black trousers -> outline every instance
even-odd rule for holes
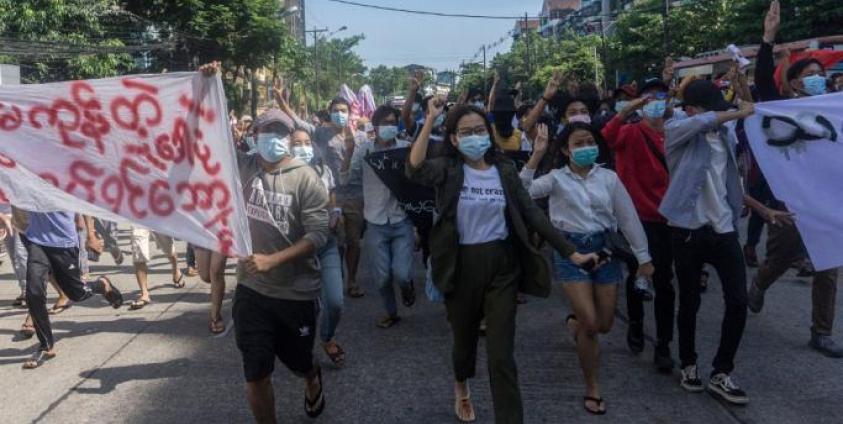
[[[653,283],[655,292],[654,307],[654,313],[657,332],[658,347],[668,347],[673,339],[673,333],[675,310],[675,290],[672,283],[673,275],[673,249],[671,243],[671,228],[663,223],[642,222],[648,241],[648,247],[655,270],[653,277]],[[629,275],[626,281],[626,293],[627,311],[630,321],[643,322],[644,316],[644,310],[642,298],[634,291],[634,283],[637,276],[638,261],[634,261],[629,264]]]
[[[50,274],[54,276],[59,288],[74,302],[82,301],[92,296],[92,290],[81,280],[81,272],[79,268],[79,249],[75,247],[69,248],[59,248],[39,245],[24,238],[23,240],[28,252],[26,300],[42,350],[49,350],[55,345],[46,304],[47,292],[47,280]]]
[[[697,364],[697,355],[695,347],[696,318],[700,305],[700,274],[705,263],[711,264],[717,273],[722,285],[725,308],[718,351],[713,361],[713,373],[730,373],[734,368],[734,359],[744,332],[747,315],[747,302],[746,269],[737,232],[718,234],[709,226],[694,230],[672,228],[672,240],[676,271],[678,279],[680,304],[678,314],[678,322],[680,357],[683,367]]]

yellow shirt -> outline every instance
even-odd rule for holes
[[[510,137],[506,138],[498,135],[496,128],[493,127],[493,132],[495,144],[503,151],[521,151],[521,130],[517,129],[514,129],[513,133]]]

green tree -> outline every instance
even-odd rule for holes
[[[20,64],[23,81],[31,83],[73,79],[83,79],[117,75],[132,70],[135,66],[130,53],[107,53],[124,51],[125,44],[135,38],[130,34],[117,32],[110,9],[114,2],[105,0],[56,0],[50,1],[28,0],[0,0],[0,36],[3,40],[5,54],[2,58],[5,63]]]

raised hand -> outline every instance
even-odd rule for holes
[[[763,41],[771,45],[774,42],[780,26],[780,4],[778,0],[773,0],[767,13],[764,20],[764,30]]]
[[[207,77],[211,77],[215,75],[220,72],[221,68],[221,63],[218,61],[214,61],[203,65],[197,70]]]
[[[535,153],[542,154],[546,153],[549,144],[548,129],[547,124],[538,124],[536,127],[537,134],[534,142],[533,149]]]
[[[548,100],[553,98],[557,93],[563,81],[562,75],[557,70],[548,82],[543,95],[543,99]]]
[[[673,80],[675,73],[675,62],[671,57],[667,57],[665,60],[662,76],[662,81],[668,84]]]
[[[427,117],[432,120],[436,118],[443,113],[446,104],[445,100],[440,96],[434,96],[428,100],[427,111]]]

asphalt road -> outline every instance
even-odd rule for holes
[[[193,277],[184,289],[172,288],[164,258],[158,255],[151,265],[152,304],[140,311],[113,310],[97,299],[80,304],[53,318],[59,356],[37,370],[23,371],[20,364],[38,347],[36,339],[22,340],[16,335],[26,311],[9,306],[18,291],[7,259],[0,267],[0,422],[101,423],[239,423],[252,421],[243,393],[240,357],[232,332],[212,338],[207,331],[208,287]],[[614,423],[843,423],[843,360],[826,359],[808,348],[810,317],[810,282],[789,275],[770,289],[764,313],[750,316],[734,375],[752,399],[747,407],[730,407],[705,394],[688,394],[678,386],[678,373],[667,377],[652,370],[652,345],[640,356],[630,355],[625,342],[626,325],[622,306],[613,331],[601,339],[601,383],[609,414],[600,418],[589,417],[581,407],[584,388],[573,343],[564,330],[563,319],[570,309],[558,286],[550,299],[531,298],[518,312],[517,359],[527,423],[595,422]],[[454,423],[450,362],[450,334],[442,306],[429,303],[421,293],[416,307],[399,310],[404,319],[399,326],[385,331],[374,326],[383,309],[375,288],[366,285],[367,295],[360,299],[347,299],[338,339],[347,352],[347,367],[339,371],[331,366],[318,345],[316,350],[324,365],[327,408],[318,423]],[[717,277],[712,275],[711,289],[705,294],[698,322],[698,342],[702,375],[708,374],[718,338],[722,303]],[[279,364],[274,376],[280,422],[311,423],[302,410],[304,384]],[[493,421],[483,345],[479,347],[478,378],[471,383],[479,424]],[[108,273],[131,300],[138,292],[130,264],[117,268],[105,254],[101,263],[92,266],[92,275]],[[224,316],[229,319],[234,277],[230,272]],[[653,334],[652,314],[648,310],[647,333]],[[129,250],[124,231],[123,248]]]

